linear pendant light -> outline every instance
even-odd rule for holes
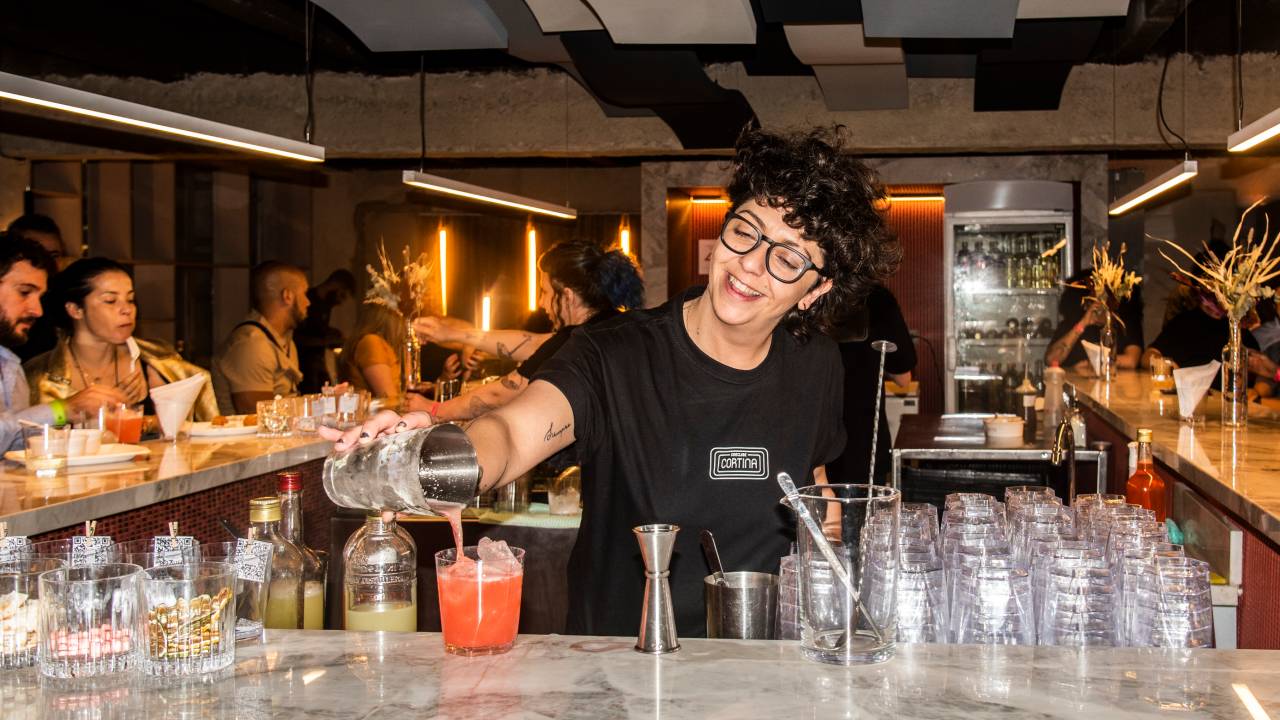
[[[1198,174],[1198,163],[1193,160],[1186,159],[1165,172],[1110,204],[1108,213],[1113,216],[1122,214],[1171,189],[1189,180]]]
[[[326,149],[319,146],[118,99],[8,73],[0,72],[0,99],[41,107],[202,142],[308,162],[324,162]]]
[[[403,174],[403,183],[412,186],[434,192],[498,205],[563,219],[577,219],[577,211],[571,207],[559,205],[499,191],[447,178],[418,171],[405,170]]]
[[[1280,135],[1280,107],[1230,135],[1228,139],[1228,151],[1233,152],[1243,152],[1274,138]]]

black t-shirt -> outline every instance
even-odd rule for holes
[[[1116,335],[1118,348],[1121,353],[1129,346],[1137,346],[1140,350],[1144,347],[1142,326],[1143,304],[1140,285],[1133,290],[1129,299],[1121,303],[1116,312],[1123,324],[1115,323],[1113,329]],[[1052,338],[1053,342],[1067,334],[1069,330],[1085,316],[1084,300],[1087,291],[1066,286],[1059,301],[1058,311],[1059,321]],[[1078,340],[1061,363],[1062,368],[1069,367],[1087,359],[1083,341],[1099,344],[1101,325],[1086,326]],[[1087,282],[1093,270],[1089,269],[1075,275],[1070,281],[1076,283]]]
[[[1181,367],[1189,367],[1207,364],[1212,361],[1221,359],[1223,348],[1229,339],[1229,322],[1226,318],[1212,319],[1199,308],[1181,312],[1166,323],[1150,346]],[[1258,344],[1251,333],[1245,332],[1241,338],[1245,347],[1258,350]],[[1220,385],[1219,377],[1215,376],[1213,387],[1217,389]]]
[[[899,374],[913,371],[917,361],[916,351],[908,327],[894,296],[887,288],[876,286],[867,298],[865,312],[865,340],[839,343],[839,347],[844,370],[843,419],[849,440],[843,453],[826,467],[829,481],[835,483],[866,483],[869,466],[877,394],[883,396],[883,384],[877,389],[880,354],[870,346],[874,340],[888,340],[897,346],[896,351],[885,355],[885,375]],[[877,480],[886,476],[890,468],[891,442],[884,402],[880,407],[876,465]]]
[[[700,550],[699,535],[704,528],[714,532],[727,570],[775,572],[794,535],[794,517],[778,503],[782,496],[774,474],[786,470],[799,485],[811,484],[812,469],[838,456],[846,436],[839,420],[843,373],[834,341],[821,335],[802,345],[783,329],[775,329],[766,358],[754,370],[736,370],[717,362],[698,349],[684,328],[682,306],[704,290],[694,287],[654,310],[635,310],[576,332],[536,377],[561,389],[571,405],[583,479],[583,521],[568,565],[569,633],[631,636],[638,631],[644,590],[644,571],[632,527],[650,523],[673,523],[680,526],[671,567],[670,582],[678,633],[689,638],[705,635],[703,579],[709,572]]]
[[[537,372],[547,360],[551,358],[568,340],[573,331],[584,325],[589,325],[609,319],[619,314],[617,310],[610,309],[606,311],[599,312],[592,316],[581,325],[566,326],[557,331],[516,368],[516,372],[528,380],[532,380]]]

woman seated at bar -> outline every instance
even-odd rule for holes
[[[1175,367],[1190,367],[1207,364],[1216,360],[1221,360],[1222,350],[1229,338],[1229,322],[1216,301],[1202,292],[1194,290],[1199,302],[1196,307],[1183,311],[1167,321],[1159,334],[1142,356],[1143,367],[1149,367],[1154,357],[1164,357]],[[1251,396],[1270,397],[1277,382],[1277,366],[1259,351],[1258,343],[1250,331],[1242,333],[1243,344],[1249,352],[1249,371],[1255,375],[1255,381],[1250,391]],[[1212,387],[1216,389],[1220,387],[1220,374],[1215,374]]]
[[[400,314],[380,305],[367,302],[360,307],[355,328],[345,344],[341,354],[341,378],[357,390],[368,390],[373,397],[385,400],[388,407],[403,407],[409,411],[427,410],[432,404],[420,393],[430,389],[432,384],[427,383],[412,389],[401,399],[402,369],[399,352],[406,340],[406,323]],[[455,375],[457,368],[456,358],[452,364]]]
[[[1059,322],[1045,354],[1045,365],[1056,363],[1061,367],[1085,374],[1094,373],[1081,340],[1099,344],[1101,328],[1105,319],[1105,310],[1099,303],[1091,301],[1088,286],[1092,272],[1092,268],[1086,268],[1069,279],[1059,300],[1058,309]],[[1120,304],[1113,318],[1113,326],[1119,350],[1116,359],[1116,367],[1124,369],[1136,369],[1143,352],[1143,343],[1141,286],[1137,286],[1129,298]]]
[[[558,242],[539,257],[538,304],[552,319],[555,332],[536,342],[536,350],[526,357],[519,366],[496,382],[487,383],[445,402],[432,405],[429,411],[437,422],[473,419],[496,408],[504,406],[526,389],[537,371],[567,342],[572,332],[580,326],[592,325],[615,316],[620,312],[640,307],[644,298],[643,281],[633,261],[619,250],[606,251],[590,241]],[[496,333],[482,333],[478,336],[489,336],[496,349],[503,346]],[[466,342],[467,331],[458,328],[454,334],[453,341]],[[430,328],[432,324],[419,321],[414,330],[426,326]],[[528,345],[535,345],[532,334],[524,334],[529,340]],[[420,332],[420,336],[427,340],[444,340],[427,336]],[[520,331],[498,331],[513,334]]]
[[[640,615],[645,580],[632,527],[655,522],[679,524],[670,582],[678,635],[690,637],[706,633],[699,531],[714,532],[727,569],[774,572],[794,536],[794,518],[781,505],[776,473],[786,471],[799,482],[826,482],[824,465],[840,454],[846,440],[841,418],[843,368],[835,342],[826,334],[840,316],[862,303],[868,291],[896,268],[901,252],[877,208],[886,196],[874,173],[844,150],[838,132],[816,131],[791,136],[749,129],[738,142],[729,189],[731,204],[710,259],[709,284],[679,292],[662,307],[633,311],[579,329],[543,367],[526,390],[507,405],[479,417],[465,430],[476,449],[483,491],[510,483],[541,461],[575,441],[584,479],[582,524],[568,566],[569,634],[634,635]],[[340,452],[375,436],[433,424],[429,413],[382,413],[349,432],[322,430]]]
[[[186,361],[167,344],[133,337],[137,319],[133,282],[125,267],[107,258],[78,259],[55,276],[50,283],[49,304],[52,318],[59,331],[59,340],[52,350],[33,358],[24,364],[33,404],[65,399],[89,387],[97,385],[120,389],[129,404],[142,403],[147,414],[155,414],[150,406],[149,389],[199,374],[209,375],[207,371]],[[194,420],[207,422],[219,414],[211,383],[206,381],[194,405]],[[135,362],[129,345],[132,337],[140,354]]]

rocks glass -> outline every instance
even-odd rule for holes
[[[40,594],[38,578],[42,572],[66,568],[65,561],[52,558],[32,558],[0,563],[0,669],[18,668],[32,665],[36,662],[39,622]]]
[[[58,678],[88,677],[132,671],[139,666],[146,640],[145,628],[144,572],[139,566],[121,563],[109,563],[88,567],[54,569],[41,574],[38,581],[41,603],[39,649],[39,668],[42,675]]]
[[[155,567],[146,570],[145,585],[146,650],[144,656],[144,668],[148,674],[159,676],[185,676],[217,671],[229,666],[234,660],[236,615],[234,592],[237,567],[228,563],[199,562]]]
[[[464,557],[459,561],[455,548],[440,551],[435,554],[442,633],[446,651],[453,654],[467,656],[501,654],[511,649],[518,631],[525,551],[519,548],[510,547],[510,556],[503,557],[500,551],[487,559],[477,546],[467,546],[463,548]]]

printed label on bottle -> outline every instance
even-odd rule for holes
[[[332,415],[336,413],[337,405],[337,400],[335,396],[331,395],[322,397],[322,414],[328,415]]]
[[[235,560],[239,579],[254,582],[265,582],[273,551],[273,545],[269,542],[240,538],[237,542]]]
[[[107,563],[110,558],[110,551],[114,544],[111,536],[76,536],[71,538],[72,542],[70,563],[71,567],[84,567],[95,566]]]
[[[27,537],[23,536],[6,536],[0,538],[0,562],[7,562],[20,560],[29,556],[31,543]]]
[[[158,567],[182,564],[185,557],[190,556],[196,540],[190,536],[156,536],[153,542],[154,566]]]

